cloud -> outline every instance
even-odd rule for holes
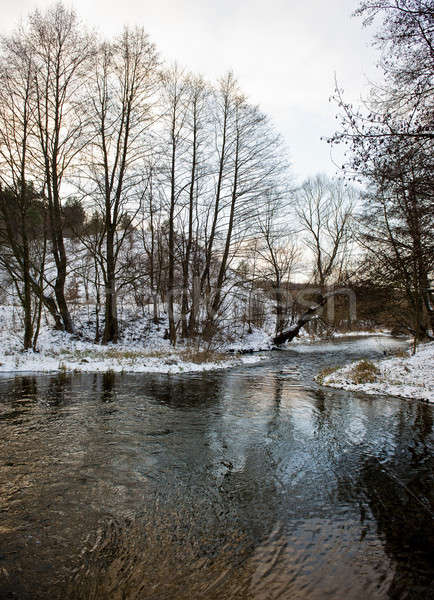
[[[330,159],[328,146],[319,137],[333,133],[336,122],[334,116],[336,109],[328,100],[333,90],[335,73],[350,99],[356,100],[367,91],[366,77],[375,78],[376,53],[369,45],[372,32],[363,29],[360,20],[350,16],[358,4],[356,0],[306,0],[302,2],[285,0],[218,0],[125,0],[121,2],[113,0],[74,0],[72,4],[83,18],[102,33],[113,36],[125,24],[141,24],[150,35],[164,58],[171,62],[175,60],[191,70],[202,74],[213,81],[229,69],[233,69],[247,95],[271,117],[290,149],[294,172],[299,180],[317,172],[334,173],[336,169]],[[30,0],[5,0],[2,5],[2,33],[6,33],[33,8],[47,6],[52,3],[44,0],[37,3]]]

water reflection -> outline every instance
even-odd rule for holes
[[[349,598],[431,598],[433,527],[433,408],[421,403],[370,397],[316,387],[311,376],[326,363],[355,359],[357,347],[346,340],[340,355],[321,350],[281,352],[268,363],[254,368],[187,376],[58,375],[51,377],[15,377],[0,380],[0,427],[3,440],[0,471],[2,511],[0,577],[1,598],[37,599],[42,598],[241,598]],[[373,355],[382,353],[382,347],[370,348]]]

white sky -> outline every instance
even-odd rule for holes
[[[368,81],[376,76],[377,53],[370,45],[373,31],[363,29],[360,18],[352,18],[351,14],[358,4],[357,0],[100,0],[73,0],[64,4],[74,7],[83,19],[102,33],[109,35],[119,32],[124,24],[142,24],[163,57],[170,62],[175,61],[213,81],[230,69],[234,70],[244,92],[269,115],[286,141],[295,179],[299,181],[318,172],[334,174],[337,169],[331,160],[329,146],[319,138],[334,133],[336,108],[329,100],[334,88],[335,73],[348,99],[355,101],[367,93]],[[6,34],[34,8],[53,4],[48,0],[2,0],[0,32]]]

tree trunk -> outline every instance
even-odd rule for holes
[[[57,184],[57,176],[56,169],[54,169],[52,185],[47,185],[49,212],[50,217],[49,224],[52,246],[52,251],[56,267],[56,279],[54,289],[57,305],[62,321],[64,330],[69,333],[74,333],[74,327],[65,296],[65,287],[67,272],[67,257],[64,243],[62,217],[62,213]],[[49,167],[47,167],[46,172],[51,174]],[[47,164],[49,159],[46,159]]]
[[[183,263],[183,280],[182,303],[181,311],[182,327],[182,337],[187,337],[189,333],[189,329],[187,321],[188,305],[188,291],[189,277],[190,259],[193,236],[193,221],[194,199],[194,191],[196,178],[197,146],[197,123],[196,104],[194,108],[193,149],[191,169],[191,176],[189,194],[189,210],[188,233],[185,255]]]
[[[290,341],[296,337],[299,333],[302,328],[316,316],[318,311],[327,304],[328,297],[333,294],[328,294],[326,295],[322,295],[318,304],[309,308],[298,320],[295,325],[288,330],[274,337],[273,342],[276,346],[284,344],[286,341]]]
[[[176,343],[176,330],[174,314],[174,273],[175,267],[174,244],[174,222],[175,200],[175,174],[176,152],[176,137],[175,133],[176,115],[176,109],[174,109],[172,125],[172,136],[171,143],[172,147],[171,160],[171,179],[170,184],[171,188],[169,218],[169,228],[168,251],[169,256],[168,275],[168,297],[167,301],[168,305],[169,337],[171,343],[174,347]]]
[[[276,282],[277,284],[275,288],[276,313],[276,327],[275,331],[277,335],[282,332],[285,323],[285,319],[283,302],[281,286],[281,282],[277,278]]]
[[[228,259],[231,245],[235,216],[235,211],[238,195],[239,154],[239,146],[240,142],[239,137],[239,132],[237,131],[235,154],[234,161],[234,172],[231,199],[230,213],[223,255],[221,261],[214,295],[210,311],[208,311],[207,320],[204,329],[204,337],[209,340],[215,333],[215,322],[222,300],[222,289],[225,278]]]
[[[30,263],[29,246],[26,227],[27,223],[25,206],[26,202],[25,196],[26,192],[23,184],[22,186],[21,199],[21,237],[23,264],[23,301],[22,299],[24,314],[24,338],[23,342],[24,350],[32,349],[33,341],[33,320],[32,305],[31,284]]]
[[[193,273],[192,288],[192,292],[190,314],[188,329],[190,337],[194,336],[197,332],[198,324],[198,318],[200,299],[200,277],[199,270],[195,268]]]
[[[33,314],[32,307],[31,284],[29,273],[29,265],[28,246],[27,241],[23,245],[23,262],[24,268],[23,279],[24,277],[23,286],[23,297],[24,319],[24,351],[33,347]]]
[[[117,343],[119,334],[117,310],[116,287],[115,263],[114,246],[114,232],[112,228],[107,231],[106,246],[106,250],[107,254],[106,259],[107,263],[105,287],[105,321],[103,337],[103,345],[112,342]]]

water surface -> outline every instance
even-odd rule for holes
[[[314,345],[296,344],[290,350],[273,353],[269,360],[257,366],[195,375],[97,375],[7,376],[0,379],[0,511],[0,598],[10,599],[218,599],[412,599],[433,599],[434,407],[418,402],[317,387],[312,378],[321,368],[367,356],[375,358],[404,343],[390,338],[372,337]]]

